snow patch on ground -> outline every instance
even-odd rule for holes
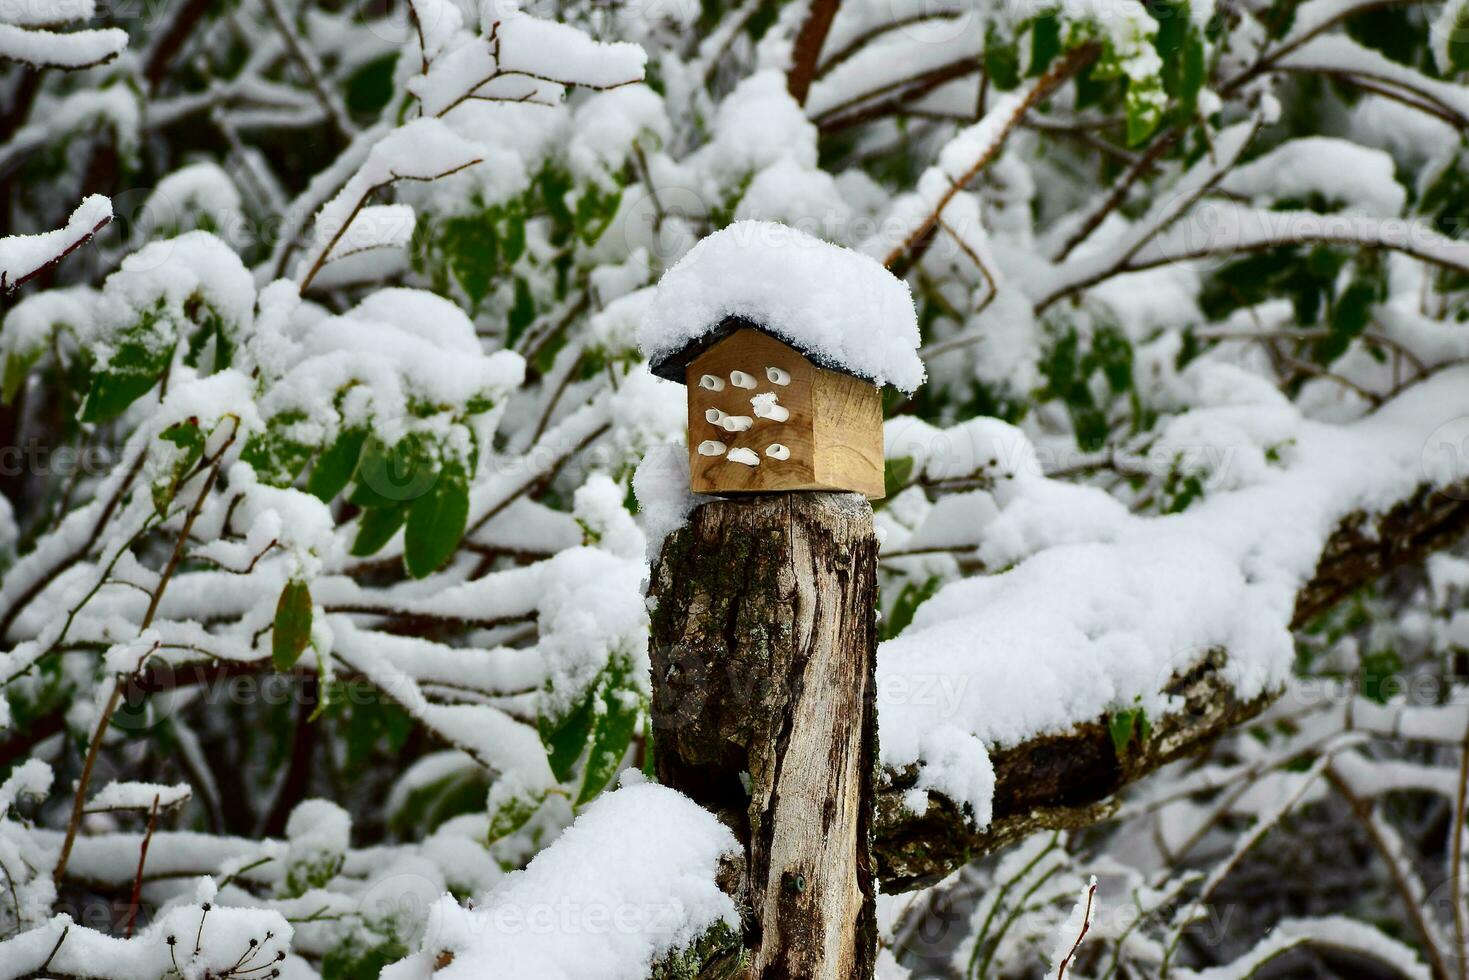
[[[383,971],[383,980],[476,980],[487,977],[533,977],[539,980],[642,980],[651,964],[683,948],[720,923],[737,930],[740,918],[733,901],[715,884],[720,858],[739,852],[735,837],[713,815],[671,789],[636,781],[593,802],[560,838],[534,858],[525,870],[512,874],[470,911],[446,896],[432,911],[422,952]],[[454,957],[448,968],[433,973],[434,960],[446,950]]]

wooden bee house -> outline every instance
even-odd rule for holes
[[[800,490],[853,491],[878,499],[884,494],[881,388],[869,380],[818,365],[805,353],[747,320],[731,317],[694,343],[652,365],[655,374],[686,384],[688,393],[688,440],[692,490],[699,493],[730,494]]]

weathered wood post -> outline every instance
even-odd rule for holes
[[[869,503],[854,493],[785,493],[705,503],[666,541],[653,583],[653,711],[658,778],[721,815],[745,842],[749,977],[761,980],[846,980],[873,976],[876,945],[871,827],[875,802],[876,718],[874,687],[877,546]]]
[[[704,974],[766,980],[871,980],[876,960],[875,878],[871,847],[878,756],[875,681],[878,546],[868,497],[883,496],[881,344],[855,358],[789,320],[781,327],[762,323],[757,313],[680,326],[676,342],[650,352],[653,372],[688,386],[690,482],[696,492],[725,495],[702,504],[665,541],[651,580],[654,751],[658,778],[722,816],[745,844],[739,896],[745,905],[744,966]],[[768,260],[770,278],[787,280],[797,297],[823,274],[846,273],[848,281],[827,284],[864,331],[896,305],[899,337],[913,313],[905,288],[872,261],[810,239],[775,257],[727,237],[726,229],[704,243],[745,269]],[[680,282],[680,265],[659,286],[660,293],[726,287],[698,270]],[[725,297],[710,301],[710,309],[740,308]]]

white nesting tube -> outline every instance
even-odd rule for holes
[[[730,451],[727,457],[730,461],[750,466],[758,466],[760,462],[759,456],[754,452],[747,448],[741,447]]]
[[[720,456],[725,454],[727,448],[725,444],[716,440],[703,440],[698,447],[698,452],[704,456]]]
[[[790,455],[790,450],[786,445],[776,443],[767,447],[765,451],[766,456],[776,460],[783,461],[789,459]]]
[[[751,389],[755,387],[757,383],[754,377],[742,371],[735,370],[730,373],[730,383],[739,388],[746,389]]]
[[[709,374],[705,374],[700,379],[699,385],[706,390],[717,392],[724,389],[725,383],[723,379],[717,376]]]
[[[766,367],[766,375],[769,381],[773,384],[781,386],[789,385],[791,381],[791,377],[788,372],[776,367]]]
[[[723,416],[719,424],[727,431],[732,432],[739,432],[749,430],[753,423],[753,419],[748,416]]]
[[[776,395],[772,392],[765,392],[752,397],[753,412],[758,417],[777,422],[786,422],[790,416],[789,410],[778,404]]]
[[[727,417],[726,413],[719,409],[710,407],[705,413],[706,420],[710,423],[716,425],[722,425],[724,421]]]

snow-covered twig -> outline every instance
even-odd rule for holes
[[[1067,922],[1061,937],[1062,944],[1057,951],[1059,961],[1056,964],[1056,980],[1065,980],[1067,970],[1086,937],[1091,927],[1094,901],[1097,889],[1097,881],[1094,875],[1083,889],[1083,893]],[[1074,933],[1075,939],[1068,948],[1065,944]]]
[[[1293,790],[1283,799],[1259,815],[1249,831],[1236,841],[1226,858],[1213,868],[1190,905],[1176,916],[1173,926],[1173,933],[1168,942],[1163,959],[1163,970],[1165,975],[1187,927],[1202,907],[1208,903],[1214,892],[1242,858],[1266,833],[1280,822],[1293,809],[1331,762],[1332,750],[1329,746],[1306,772],[1296,778]]]
[[[62,33],[44,30],[30,30],[8,23],[0,23],[0,59],[20,62],[34,69],[52,68],[73,71],[99,66],[113,60],[127,47],[128,35],[120,27]]]
[[[138,864],[124,929],[124,938],[131,938],[137,912],[141,903],[141,894],[148,851],[156,828],[159,809],[159,797],[155,796],[151,807],[144,837],[140,846]]]
[[[891,269],[933,230],[948,203],[989,163],[999,154],[1007,138],[1030,109],[1098,56],[1101,47],[1089,43],[1074,48],[1040,75],[1006,98],[973,127],[960,133],[941,152],[938,164],[929,170],[920,181],[917,199],[904,209],[906,213],[916,212],[915,217],[881,261]]]
[[[223,460],[239,434],[239,418],[232,418],[227,438],[204,464],[206,475],[199,491],[185,517],[170,558],[159,578],[137,632],[140,639],[147,635],[169,582],[181,562],[191,531],[219,477]],[[81,772],[75,788],[70,818],[53,873],[54,879],[59,883],[63,878],[85,808],[86,794],[99,752],[112,718],[120,704],[125,685],[120,677],[113,680],[111,692],[94,726]]]
[[[341,135],[349,138],[356,134],[357,128],[348,115],[345,105],[335,89],[327,82],[322,64],[313,51],[287,20],[280,7],[279,0],[261,0],[269,18],[275,26],[290,55],[301,71],[327,116]]]
[[[1329,766],[1325,774],[1328,781],[1344,798],[1386,865],[1405,912],[1417,929],[1425,951],[1433,967],[1435,977],[1445,980],[1450,976],[1448,961],[1444,958],[1445,942],[1438,925],[1425,905],[1426,892],[1419,875],[1406,853],[1402,838],[1383,817],[1375,804],[1367,798],[1342,769],[1338,761]]]
[[[92,239],[112,218],[111,201],[100,195],[90,195],[79,204],[63,228],[35,235],[0,238],[0,294],[13,292],[28,281],[62,260]]]

